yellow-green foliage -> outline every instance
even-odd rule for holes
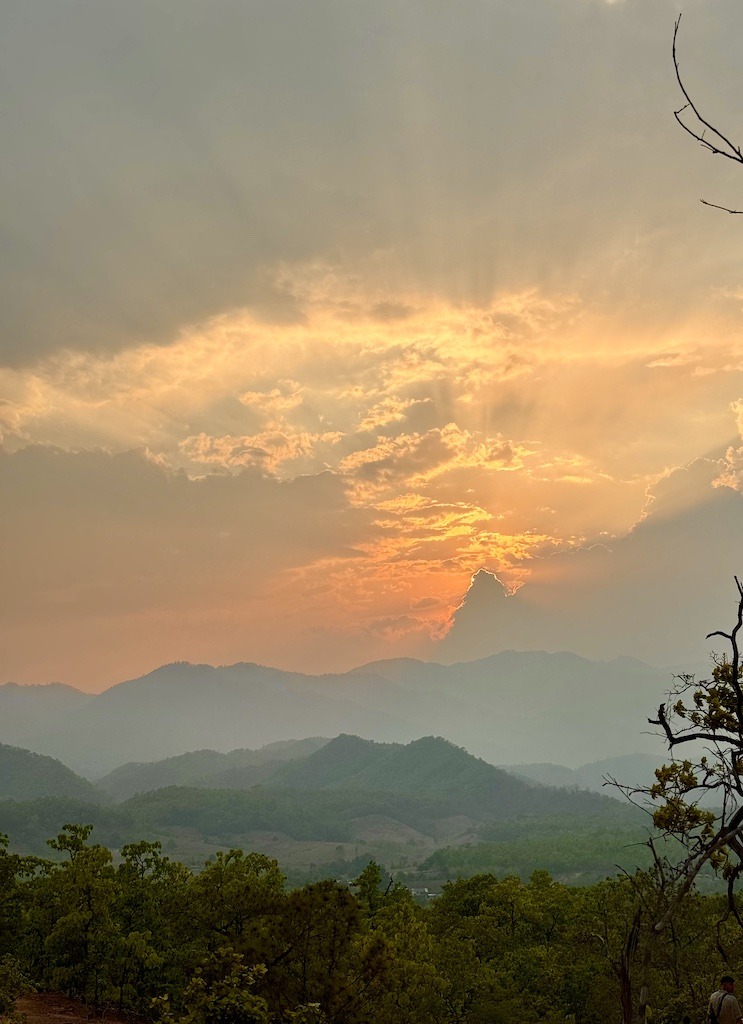
[[[721,897],[690,893],[671,927],[649,948],[653,924],[669,897],[661,876],[652,870],[611,878],[589,887],[568,887],[539,870],[528,880],[484,874],[446,884],[441,895],[425,907],[416,904],[409,890],[391,882],[374,862],[367,866],[350,888],[331,879],[287,891],[277,862],[258,854],[232,850],[194,873],[163,856],[156,843],[130,843],[116,863],[109,850],[91,841],[89,826],[68,825],[51,844],[66,857],[62,862],[13,862],[13,869],[0,874],[0,901],[13,898],[18,924],[0,971],[0,1011],[8,1011],[17,992],[27,983],[61,990],[92,1003],[136,1011],[162,1024],[529,1024],[536,1018],[549,1024],[603,1024],[620,1019],[623,970],[631,975],[648,948],[654,1019],[660,1024],[674,1024],[686,1013],[696,1022],[722,967],[743,957],[743,934],[731,916],[724,918]],[[638,993],[625,985],[625,994],[636,1007]]]

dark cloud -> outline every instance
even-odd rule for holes
[[[530,562],[531,579],[513,595],[508,597],[494,573],[477,573],[461,607],[455,612],[450,632],[439,645],[438,656],[451,660],[480,657],[504,649],[569,650],[588,657],[605,658],[625,654],[662,665],[697,667],[712,648],[722,649],[719,641],[705,641],[706,634],[720,628],[727,630],[733,623],[736,595],[732,576],[743,571],[739,561],[740,538],[743,527],[743,495],[726,487],[711,486],[721,471],[719,462],[700,459],[688,468],[675,471],[655,488],[649,514],[623,539]]]
[[[668,57],[674,10],[671,4],[480,0],[451,5],[387,0],[371,3],[218,0],[208,5],[196,1],[12,0],[3,6],[0,45],[3,71],[0,292],[2,358],[11,365],[30,361],[63,347],[112,350],[140,342],[167,342],[184,326],[245,304],[270,320],[301,317],[301,302],[272,282],[278,264],[329,257],[358,270],[373,261],[380,280],[439,292],[451,298],[486,302],[494,288],[541,286],[585,290],[601,301],[621,302],[626,323],[645,324],[675,302],[679,315],[708,291],[711,280],[721,287],[737,283],[741,242],[736,228],[710,220],[693,206],[710,173],[674,127],[669,113],[677,103]],[[716,109],[725,117],[737,52],[732,42],[743,17],[731,0],[717,4],[713,29],[700,11],[687,19],[683,44],[697,82],[722,86]],[[380,301],[375,312],[383,320],[406,315],[404,304]],[[730,194],[725,176],[715,178],[710,197],[725,200]]]

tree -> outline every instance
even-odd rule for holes
[[[743,584],[735,577],[738,594],[737,619],[730,633],[715,629],[706,638],[722,637],[730,644],[730,655],[714,656],[710,678],[698,681],[691,675],[681,675],[649,723],[660,728],[675,761],[656,770],[656,783],[647,790],[638,790],[662,805],[652,814],[655,827],[680,842],[685,852],[683,877],[693,881],[708,863],[728,880],[729,893],[732,897],[735,882],[743,869],[743,689],[738,637],[743,624]],[[681,760],[674,757],[679,748],[690,755]],[[718,806],[716,810],[706,809],[712,801]],[[731,910],[737,911],[731,899]]]
[[[263,946],[266,974],[259,988],[274,1012],[283,1015],[314,1004],[333,1024],[358,1024],[369,1019],[369,1006],[388,976],[391,964],[389,949],[382,935],[368,932],[359,903],[346,887],[332,880],[324,880],[293,891],[288,896],[270,937],[266,937]]]
[[[61,865],[51,865],[46,875],[38,879],[35,889],[35,916],[34,929],[42,936],[41,963],[44,981],[70,994],[98,1005],[106,993],[110,968],[121,934],[114,917],[117,888],[111,852],[102,846],[87,843],[93,826],[66,824],[57,838],[49,841],[51,848],[67,854],[69,859]]]
[[[122,860],[117,869],[117,898],[114,910],[120,933],[115,962],[111,964],[111,974],[118,993],[119,1010],[133,1005],[141,1012],[146,1011],[154,995],[178,989],[202,950],[193,955],[191,949],[194,944],[193,930],[188,900],[188,888],[192,877],[187,868],[162,855],[160,843],[141,842],[125,845],[121,851]]]
[[[212,952],[227,944],[247,957],[250,963],[257,963],[261,957],[257,951],[262,949],[272,934],[276,917],[285,903],[284,878],[275,860],[259,853],[232,849],[228,853],[218,852],[214,862],[206,865],[202,871],[191,880],[188,891],[192,928],[195,934]]]
[[[680,127],[705,149],[709,153],[743,164],[743,152],[740,145],[736,145],[725,132],[715,127],[702,112],[689,93],[681,75],[677,47],[678,36],[681,19],[680,14],[674,28],[672,52],[676,79],[685,100],[683,106],[674,111],[674,116]],[[743,214],[742,210],[702,200],[702,204],[733,214]]]
[[[654,858],[654,869],[642,879],[640,872],[634,877],[639,906],[647,924],[636,944],[640,990],[638,1016],[644,1022],[648,1006],[650,965],[658,939],[671,927],[682,905],[687,902],[704,870],[727,880],[727,916],[732,916],[743,930],[743,920],[734,886],[743,871],[743,687],[738,635],[743,627],[743,584],[735,577],[738,594],[737,619],[730,633],[715,629],[706,638],[721,637],[729,643],[729,654],[714,655],[710,678],[698,681],[688,673],[679,676],[650,724],[659,727],[674,760],[656,769],[654,785],[635,789],[620,786],[632,800],[650,811],[657,834],[647,841]],[[678,759],[677,750],[688,756]]]
[[[25,992],[33,991],[33,986],[22,965],[18,959],[7,954],[0,958],[0,1023],[5,1024],[24,1024],[26,1017],[14,1010],[16,998]]]
[[[21,928],[22,909],[24,893],[19,880],[25,877],[32,877],[42,863],[38,858],[31,856],[23,857],[8,851],[8,837],[0,832],[0,956],[11,953],[16,949]]]
[[[243,956],[228,946],[207,955],[203,963],[197,968],[184,994],[184,1014],[177,1015],[171,1012],[167,996],[154,1001],[160,1012],[158,1024],[271,1024],[267,1002],[252,991],[265,969],[261,966],[246,967]]]

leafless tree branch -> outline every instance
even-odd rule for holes
[[[679,14],[674,27],[672,54],[676,79],[680,90],[686,102],[674,112],[674,117],[681,128],[712,155],[719,155],[743,165],[743,154],[741,147],[737,145],[703,115],[689,93],[681,75],[677,46],[681,15]],[[743,211],[723,205],[701,200],[703,204],[730,214],[743,214]]]

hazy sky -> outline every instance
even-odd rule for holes
[[[733,571],[743,572],[741,481],[743,457],[743,219],[705,208],[698,199],[743,207],[743,169],[697,148],[672,121],[679,99],[669,52],[678,4],[661,0],[122,0],[5,0],[0,15],[0,321],[1,681],[63,681],[94,690],[176,659],[331,670],[399,654],[454,659],[511,646],[566,648],[598,657],[623,653],[668,662],[696,652],[689,636],[731,624]],[[686,0],[678,46],[686,81],[705,113],[743,140],[742,6],[735,0]],[[507,600],[491,576],[477,577],[488,593],[455,612],[480,568],[519,592]]]

